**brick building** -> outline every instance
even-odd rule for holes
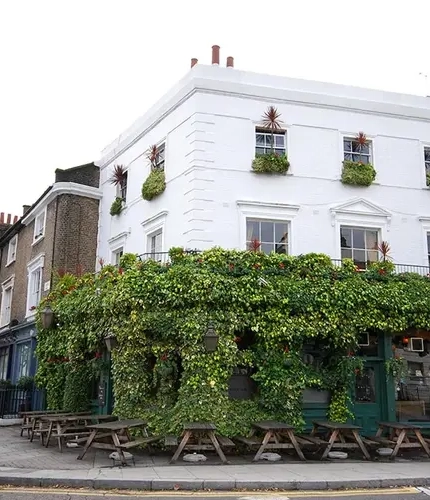
[[[79,273],[95,270],[100,193],[99,186],[99,168],[92,163],[55,172],[55,183],[49,186],[33,205],[23,207],[23,214],[21,218],[0,215],[0,284],[1,288],[0,309],[0,380],[7,379],[15,383],[23,376],[31,376],[35,373],[36,363],[34,352],[37,336],[35,321],[35,310],[41,299],[48,294],[57,271]]]

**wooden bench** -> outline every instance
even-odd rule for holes
[[[235,447],[235,443],[229,438],[224,436],[218,435],[216,435],[217,439],[221,446],[228,447]]]
[[[389,446],[395,446],[396,444],[396,442],[385,437],[371,436],[372,437],[366,436],[365,439],[368,440],[369,440],[377,444],[383,444]]]
[[[167,435],[169,436],[165,436],[164,441],[165,446],[168,447],[173,447],[178,446],[178,439],[176,436],[172,435]]]
[[[257,446],[261,445],[262,441],[263,440],[257,437],[253,436],[251,437],[235,437],[236,440],[250,447]]]
[[[312,444],[320,446],[321,445],[327,445],[328,443],[328,441],[326,441],[317,436],[303,435],[298,435],[297,438],[309,443]]]
[[[164,439],[160,436],[148,436],[150,437],[145,437],[137,438],[132,441],[125,442],[120,445],[120,448],[127,449],[138,446],[143,444],[147,444],[158,441],[162,439]]]

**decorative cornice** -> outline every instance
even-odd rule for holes
[[[71,182],[59,182],[53,184],[52,188],[40,201],[37,205],[35,205],[29,213],[25,215],[21,222],[25,225],[29,223],[41,212],[45,209],[47,205],[57,197],[64,194],[79,196],[96,199],[102,199],[102,192],[100,188],[96,188],[89,186]]]
[[[244,200],[238,200],[236,203],[240,209],[269,209],[283,211],[294,211],[298,212],[300,209],[299,205],[286,204],[280,203],[267,203],[259,201],[249,200],[250,201]]]
[[[126,239],[129,235],[131,232],[129,229],[128,231],[124,231],[108,239],[108,242],[110,245],[122,239]]]
[[[169,212],[165,210],[165,211],[160,212],[157,214],[143,221],[141,224],[144,228],[150,225],[158,222],[163,220],[167,217],[168,213]]]

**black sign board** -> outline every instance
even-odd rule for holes
[[[104,381],[100,381],[98,385],[98,405],[101,407],[105,406],[105,394],[106,392],[105,383]]]

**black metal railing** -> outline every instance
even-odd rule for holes
[[[426,276],[430,274],[430,267],[428,266],[417,265],[405,264],[394,264],[395,267],[394,270],[396,274],[411,273],[418,274],[422,276]],[[342,259],[332,259],[332,263],[337,266],[342,266]],[[361,269],[364,271],[366,268]]]
[[[150,252],[148,253],[144,253],[139,255],[140,260],[143,261],[151,260],[164,264],[170,262],[170,253],[168,252]],[[198,250],[193,250],[187,249],[189,250],[184,250],[184,254],[189,255],[195,255],[201,252]]]
[[[35,389],[25,390],[17,388],[5,388],[0,390],[0,418],[18,418],[23,411],[40,411],[46,409],[46,394],[44,389]]]

